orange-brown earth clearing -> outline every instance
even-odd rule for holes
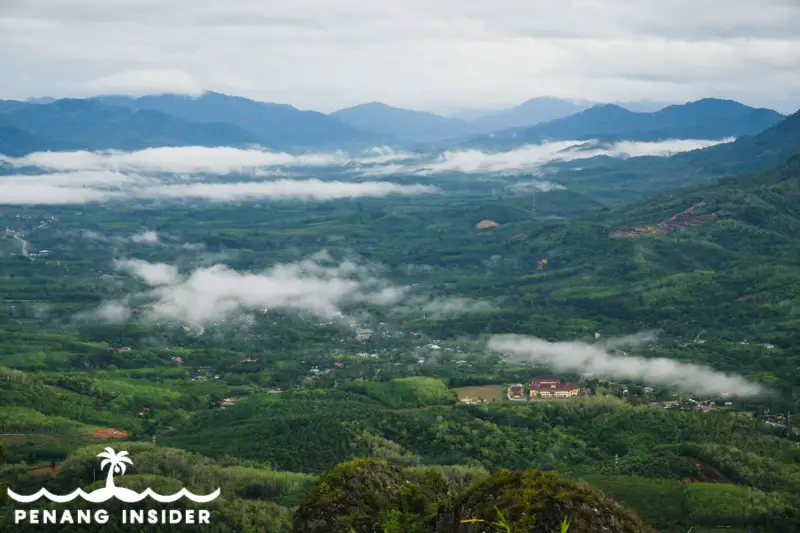
[[[675,229],[695,226],[715,220],[718,214],[714,213],[708,213],[700,215],[694,215],[695,210],[705,205],[705,202],[700,202],[687,209],[655,225],[638,226],[630,230],[616,230],[609,234],[613,237],[633,237],[649,235],[666,235]]]
[[[64,466],[59,464],[54,467],[49,466],[43,467],[35,467],[30,470],[30,475],[40,477],[47,476],[56,477],[63,467]]]
[[[112,438],[119,439],[123,439],[128,437],[128,433],[124,431],[111,428],[102,428],[104,429],[99,429],[92,433],[92,436],[103,439],[108,439]]]

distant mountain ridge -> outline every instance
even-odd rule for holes
[[[446,117],[432,113],[394,107],[380,102],[365,103],[335,111],[331,115],[358,129],[380,133],[398,138],[422,142],[454,142],[474,136],[488,135],[492,137],[505,130],[514,133],[517,129],[532,127],[560,119],[565,119],[595,108],[617,109],[635,116],[659,112],[665,107],[653,102],[633,102],[617,104],[596,104],[584,101],[574,101],[551,97],[535,97],[509,109],[466,112],[460,116]],[[609,120],[599,115],[589,114],[587,119]]]
[[[0,123],[0,155],[4,155],[14,157],[20,157],[33,152],[53,150],[74,150],[79,147],[63,141],[58,141],[44,137],[40,137],[22,129]]]
[[[516,106],[502,109],[466,109],[446,116],[460,119],[470,123],[486,120],[503,115],[509,115],[509,121],[491,125],[494,130],[531,126],[543,122],[565,117],[601,103],[582,100],[578,101],[546,96],[532,98]],[[642,100],[641,101],[609,102],[634,112],[655,112],[667,107],[670,103]],[[531,113],[527,116],[516,117],[513,111],[518,111],[522,113]],[[537,108],[543,104],[545,106],[541,114],[537,114]]]
[[[400,138],[424,142],[462,136],[472,131],[478,131],[473,126],[462,120],[440,116],[433,113],[397,108],[378,102],[372,102],[358,105],[333,112],[330,116],[334,117],[349,125],[359,129]]]
[[[198,97],[175,95],[146,96],[138,98],[122,96],[101,96],[94,99],[106,104],[140,110],[156,111],[199,123],[225,122],[250,132],[269,148],[284,150],[299,150],[313,148],[341,148],[354,145],[371,145],[392,140],[376,134],[359,130],[335,118],[316,111],[303,111],[286,104],[267,103],[213,92],[207,92]]]
[[[591,105],[550,97],[534,97],[510,109],[500,110],[486,110],[483,115],[473,116],[468,119],[457,117],[447,117],[432,113],[395,107],[379,102],[366,103],[334,111],[331,115],[356,128],[381,133],[399,138],[422,142],[430,142],[443,141],[515,127],[528,126],[577,113]]]
[[[198,124],[167,114],[151,110],[141,110],[110,106],[96,100],[62,99],[49,104],[21,104],[0,115],[0,126],[18,129],[29,136],[16,146],[8,146],[7,151],[19,153],[25,145],[36,150],[57,150],[65,148],[93,150],[112,149],[135,150],[151,147],[166,146],[240,146],[262,142],[257,136],[234,125],[223,123]]]
[[[489,134],[477,132],[505,120],[530,121],[570,112],[589,104],[548,97],[533,98],[503,114],[466,121],[424,112],[402,109],[375,102],[340,110],[329,115],[313,111],[303,111],[288,105],[262,102],[207,91],[200,97],[169,95],[134,97],[109,95],[85,99],[63,99],[39,98],[23,101],[0,100],[0,122],[3,153],[18,155],[33,150],[89,149],[137,149],[159,146],[236,146],[259,145],[269,149],[295,152],[311,150],[360,149],[381,145],[423,150],[445,147],[505,150],[550,139],[655,140],[667,138],[718,138],[756,134],[785,118],[773,110],[752,108],[729,100],[707,99],[680,105],[668,106],[656,112],[638,113],[614,104],[596,105],[567,116],[532,126],[507,129]]]
[[[575,102],[552,97],[535,97],[509,109],[504,110],[485,116],[477,118],[469,122],[476,132],[489,132],[518,127],[525,127],[569,116],[587,109],[592,104]]]
[[[614,104],[597,105],[567,117],[524,128],[514,128],[486,135],[477,136],[464,142],[464,146],[500,149],[509,149],[529,144],[536,144],[550,140],[584,140],[588,139],[654,141],[669,139],[717,139],[757,134],[785,119],[784,115],[770,109],[756,109],[734,101],[709,98],[680,105],[673,105],[656,112],[642,113],[634,112]]]

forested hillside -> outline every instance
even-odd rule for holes
[[[579,169],[573,165],[555,164],[556,168],[567,167],[561,175],[556,173],[555,178],[563,178],[566,184],[574,183],[600,191],[603,187],[611,189],[615,194],[604,194],[627,202],[633,198],[646,198],[657,193],[684,186],[701,184],[712,177],[762,171],[781,164],[800,151],[800,110],[759,133],[739,137],[735,141],[697,150],[676,154],[668,158],[656,157],[637,157],[623,160],[605,157],[582,161]]]

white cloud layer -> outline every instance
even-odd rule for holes
[[[164,173],[224,175],[237,173],[258,177],[275,174],[283,169],[337,167],[352,164],[359,168],[405,160],[416,157],[412,154],[397,151],[389,147],[381,146],[374,147],[361,154],[349,154],[342,151],[323,153],[292,154],[256,148],[243,149],[228,147],[185,146],[181,147],[159,147],[130,152],[116,150],[98,151],[46,152],[35,152],[22,157],[10,157],[0,154],[0,162],[16,168],[33,167],[44,170],[63,173],[90,172],[99,180],[103,176],[124,176],[128,174],[141,174]]]
[[[628,380],[673,388],[690,393],[706,395],[728,394],[738,396],[754,396],[766,393],[763,387],[737,376],[714,371],[709,368],[664,358],[647,359],[642,357],[614,355],[608,352],[617,347],[634,345],[653,339],[649,334],[617,339],[611,339],[604,344],[592,345],[579,342],[560,342],[552,343],[538,338],[513,335],[499,335],[491,338],[487,346],[492,350],[506,354],[511,358],[549,367],[559,371],[580,373],[587,372],[595,375],[623,380]]]
[[[161,173],[226,175],[235,173],[261,177],[266,173],[293,168],[321,168],[342,167],[349,164],[362,176],[375,176],[417,173],[427,175],[449,172],[475,173],[488,172],[509,172],[531,170],[554,161],[568,161],[603,156],[615,157],[662,156],[713,146],[734,139],[708,140],[677,139],[655,142],[622,141],[606,146],[599,145],[596,141],[562,141],[528,145],[504,152],[489,152],[475,149],[446,151],[429,163],[411,163],[421,156],[395,151],[387,147],[375,147],[360,155],[352,155],[339,151],[331,153],[315,153],[295,155],[254,148],[242,149],[227,147],[170,147],[150,148],[133,152],[116,151],[38,152],[17,158],[0,155],[0,162],[18,168],[32,167],[56,172],[36,178],[41,182],[56,185],[89,185],[143,182],[146,174]]]
[[[297,263],[279,264],[260,272],[238,272],[221,263],[197,269],[184,275],[174,266],[162,263],[152,263],[137,259],[116,260],[114,265],[117,270],[132,275],[151,287],[148,291],[130,295],[122,300],[106,303],[94,313],[106,317],[119,316],[123,322],[131,317],[132,311],[122,312],[119,307],[128,308],[129,301],[147,302],[149,318],[157,321],[176,319],[202,328],[212,323],[236,318],[242,315],[272,309],[305,311],[327,318],[341,318],[342,307],[355,304],[366,304],[396,308],[413,305],[427,313],[452,315],[488,310],[482,303],[461,298],[457,300],[433,299],[410,294],[410,288],[395,285],[379,277],[375,267],[369,268],[350,261],[335,262],[323,251]]]
[[[131,238],[132,242],[139,244],[148,244],[152,245],[157,244],[161,241],[160,240],[157,232],[151,231],[145,231],[137,234],[134,234]]]
[[[202,200],[214,202],[299,199],[321,201],[349,198],[378,197],[393,195],[412,195],[435,194],[440,191],[435,187],[421,184],[401,185],[388,182],[360,182],[324,181],[317,179],[282,179],[271,181],[255,181],[224,183],[164,183],[150,179],[119,180],[115,183],[99,184],[86,183],[86,173],[81,172],[37,176],[19,175],[0,177],[0,205],[63,205],[121,201],[138,199],[159,200]],[[90,173],[90,181],[94,179],[94,174]]]
[[[3,81],[0,98],[22,98],[34,95],[87,95],[102,89],[117,92],[193,92],[199,87],[326,111],[376,100],[400,106],[436,110],[458,107],[506,107],[540,94],[601,101],[651,99],[668,102],[694,100],[708,96],[727,97],[758,105],[779,105],[786,112],[800,107],[800,32],[800,4],[793,0],[594,0],[565,0],[541,2],[458,0],[388,0],[383,2],[304,0],[280,3],[252,0],[200,3],[187,0],[150,0],[99,2],[95,0],[5,0],[0,6],[0,72],[25,72]]]
[[[106,171],[136,173],[204,173],[221,175],[235,173],[246,173],[271,167],[321,167],[344,164],[352,160],[343,152],[295,155],[258,149],[242,149],[227,147],[212,147],[190,146],[186,147],[167,147],[149,148],[132,152],[114,150],[93,152],[87,151],[63,152],[37,152],[18,158],[0,156],[0,161],[16,167],[31,166],[53,171]]]
[[[444,152],[431,162],[407,164],[396,163],[380,166],[375,166],[361,171],[362,176],[382,176],[408,174],[429,175],[454,172],[465,173],[511,173],[535,170],[549,163],[573,161],[601,156],[624,158],[647,156],[666,157],[677,153],[700,149],[736,140],[732,138],[716,140],[676,139],[653,142],[621,141],[607,145],[602,145],[595,140],[585,141],[569,140],[531,144],[507,151],[493,152],[476,149],[453,150]]]
[[[268,199],[294,199],[327,200],[346,198],[373,197],[381,197],[395,194],[416,195],[437,193],[438,189],[427,185],[402,185],[386,182],[365,182],[357,183],[334,181],[324,181],[316,179],[299,180],[281,179],[281,180],[258,182],[173,184],[147,188],[136,191],[136,197],[154,199],[164,198],[181,199],[200,199],[217,202],[234,201],[263,198]]]
[[[501,152],[489,152],[478,150],[449,151],[444,153],[439,160],[433,163],[420,166],[415,172],[424,175],[451,172],[476,173],[487,172],[506,172],[534,170],[548,163],[586,159],[601,156],[623,158],[645,156],[668,156],[676,153],[704,148],[735,140],[731,138],[719,140],[702,140],[684,139],[653,142],[621,141],[606,147],[599,146],[595,148],[587,147],[595,141],[563,141],[527,145],[517,149]]]
[[[178,269],[174,266],[161,263],[152,263],[145,261],[136,259],[116,260],[114,265],[117,270],[128,273],[137,277],[149,285],[155,286],[166,285],[177,282],[180,278]]]
[[[452,172],[469,173],[508,173],[533,171],[549,163],[570,161],[600,156],[618,157],[663,156],[732,141],[724,140],[671,140],[656,142],[623,141],[604,146],[594,141],[562,141],[531,145],[503,152],[488,152],[474,149],[444,152],[428,163],[411,162],[422,157],[378,146],[357,157],[342,152],[293,155],[257,149],[178,147],[153,148],[132,152],[112,151],[40,152],[17,158],[0,155],[0,163],[23,169],[35,168],[51,171],[47,174],[20,174],[0,176],[0,204],[66,204],[76,204],[137,199],[197,199],[220,202],[265,199],[297,199],[324,200],[373,196],[434,194],[439,190],[426,184],[402,185],[381,181],[355,182],[281,178],[264,181],[259,179],[270,173],[280,174],[285,168],[324,168],[336,170],[344,168],[363,177],[406,174],[433,175]],[[213,182],[214,175],[247,174],[250,180],[241,182]],[[535,182],[530,186],[543,191],[548,188],[547,182]]]

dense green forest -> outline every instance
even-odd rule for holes
[[[129,450],[135,465],[123,479],[133,488],[223,490],[211,508],[218,531],[333,531],[350,531],[480,531],[483,523],[462,520],[508,521],[513,531],[558,531],[564,518],[574,532],[593,530],[581,510],[594,501],[614,531],[789,531],[800,526],[800,438],[790,419],[800,408],[800,156],[770,171],[729,177],[613,208],[583,190],[541,193],[499,192],[496,178],[460,183],[452,176],[441,178],[442,195],[432,197],[204,205],[146,203],[0,208],[0,221],[7,229],[0,239],[0,438],[3,460],[0,483],[27,494],[46,486],[59,493],[102,484],[97,454],[106,446]],[[324,251],[350,284],[366,275],[375,293],[339,306],[345,318],[323,313],[305,292],[279,304],[195,321],[152,313],[165,285],[148,285],[118,265],[132,259],[173,266],[183,275],[219,264],[237,272],[258,273],[282,264],[317,272],[308,259]],[[692,393],[650,375],[585,375],[576,367],[562,370],[518,362],[486,347],[493,334],[518,333],[551,341],[585,343],[645,331],[657,331],[656,339],[625,349],[625,356],[696,363],[764,385],[770,394],[746,397]],[[590,394],[564,400],[516,402],[506,399],[506,386],[546,375],[577,383]],[[385,493],[378,502],[352,490],[361,474],[380,487],[407,483],[415,488]],[[564,493],[533,518],[520,515],[520,507],[547,500]],[[16,506],[0,499],[1,528],[17,531],[8,521]],[[161,236],[157,243],[135,242],[130,236],[146,230]],[[493,402],[464,403],[463,395],[493,395]],[[500,226],[479,231],[475,224],[488,217]],[[393,294],[409,295],[397,305],[382,305]],[[178,276],[159,266],[158,275]]]

